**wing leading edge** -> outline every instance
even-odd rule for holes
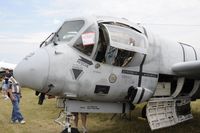
[[[192,61],[177,63],[172,66],[172,71],[178,75],[183,76],[189,77],[193,78],[200,79],[200,60],[196,61]]]

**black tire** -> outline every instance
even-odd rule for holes
[[[71,128],[71,133],[80,133],[77,128]],[[65,129],[60,133],[68,133],[68,128],[67,128]]]
[[[142,118],[143,118],[147,119],[146,110],[147,105],[145,105],[142,110]]]

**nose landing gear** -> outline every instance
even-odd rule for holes
[[[70,130],[72,131],[70,133],[80,133],[77,128],[71,128]],[[69,133],[69,132],[68,128],[64,129],[61,133]]]
[[[72,112],[68,112],[65,110],[66,111],[62,111],[59,116],[55,121],[56,122],[61,125],[65,128],[61,133],[80,133],[77,128],[72,128],[71,125],[71,120],[74,120],[74,116],[70,113]]]

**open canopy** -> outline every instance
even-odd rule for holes
[[[142,34],[138,32],[133,29],[120,26],[116,25],[104,24],[107,30],[109,35],[109,39],[110,45],[111,46],[122,49],[126,50],[140,53],[145,54],[147,54],[148,43],[146,37]]]

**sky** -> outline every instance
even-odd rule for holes
[[[48,35],[57,30],[66,19],[80,16],[89,15],[112,16],[112,17],[125,18],[133,22],[145,24],[146,28],[150,30],[156,34],[165,38],[186,43],[195,45],[200,46],[200,0],[1,0],[0,3],[0,61],[4,61],[12,63],[18,63],[24,56],[37,49],[39,45]]]

